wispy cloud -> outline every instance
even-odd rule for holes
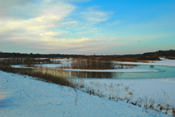
[[[90,7],[87,11],[83,12],[82,11],[82,16],[85,20],[90,22],[93,23],[97,23],[107,21],[110,17],[111,12],[110,14],[110,12],[106,12],[98,10],[96,10],[96,9],[91,7],[91,9]]]

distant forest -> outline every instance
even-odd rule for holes
[[[75,55],[71,54],[42,54],[36,53],[38,54],[29,53],[31,54],[23,53],[17,53],[13,52],[15,53],[0,52],[0,58],[53,58],[58,57],[63,58],[74,57],[72,58],[77,57],[82,57],[85,55],[77,55],[73,54]]]
[[[91,56],[100,57],[117,57],[119,58],[124,57],[137,58],[137,60],[156,60],[160,58],[158,57],[165,57],[171,59],[171,58],[174,59],[175,57],[175,50],[158,50],[160,51],[153,52],[149,52],[141,54],[136,54],[120,55],[86,55],[70,54],[42,54],[36,53],[38,54],[29,53],[31,54],[23,53],[17,53],[13,52],[15,53],[0,52],[0,58],[53,58],[57,57],[64,58],[68,58],[73,57],[71,58],[87,57]]]

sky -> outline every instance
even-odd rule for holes
[[[175,49],[175,0],[0,0],[0,51],[5,52],[37,53],[45,53],[76,54],[102,54],[106,55],[113,54],[138,54],[146,52],[151,52],[161,50]]]

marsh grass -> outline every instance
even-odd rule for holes
[[[76,61],[72,62],[71,67],[73,69],[114,69],[115,64],[111,61],[109,60],[99,60],[95,58],[90,58],[92,59],[77,59]]]
[[[46,71],[45,73],[40,71],[37,71],[33,69],[25,68],[26,69],[20,68],[13,68],[9,66],[4,66],[2,67],[1,65],[0,70],[8,72],[15,73],[23,75],[26,75],[34,77],[38,80],[43,80],[41,81],[49,82],[62,85],[71,87],[76,88],[76,85],[73,85],[75,84],[70,81],[72,80],[65,78],[67,77],[62,76],[58,76],[50,74]]]

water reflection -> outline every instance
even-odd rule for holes
[[[122,75],[124,73],[119,72],[115,73],[117,72],[71,72],[71,76],[79,78],[117,78],[117,77]]]
[[[40,72],[53,75],[59,77],[74,78],[116,78],[122,75],[123,74],[125,73],[117,72],[81,72],[67,71],[54,69],[50,69],[46,68],[48,69],[42,68],[44,69],[34,69],[35,72]]]
[[[120,72],[77,72],[79,71],[75,72],[76,71],[72,72],[74,71],[70,72],[70,73],[72,77],[81,78],[117,78],[121,76],[123,76],[121,75],[125,73]],[[124,65],[122,64],[115,64],[115,68],[121,69],[125,69],[124,68],[126,69],[136,67],[139,65],[134,65],[128,64]]]
[[[175,75],[175,67],[161,66],[156,66],[144,65],[140,65],[135,67],[139,68],[137,69],[142,68],[150,68],[154,67],[154,69],[166,70],[163,72],[157,72],[141,73],[137,72],[139,73],[132,72],[134,73],[124,72],[125,73],[117,72],[82,72],[68,71],[60,70],[56,68],[50,69],[52,68],[41,68],[43,67],[35,69],[36,72],[41,72],[50,74],[56,76],[60,77],[73,78],[114,78],[127,79],[132,78],[130,79],[145,78],[159,78],[174,77]]]

